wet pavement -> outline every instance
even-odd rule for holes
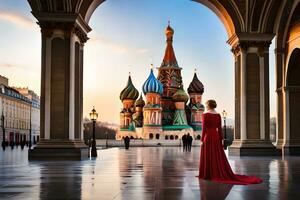
[[[20,148],[12,150],[9,148],[4,152],[0,149],[0,199],[99,199],[103,200],[110,199],[126,199],[130,200],[155,199],[166,199],[170,200],[181,199],[227,199],[231,200],[252,199],[260,200],[267,199],[300,199],[300,157],[230,157],[229,161],[234,171],[243,174],[258,176],[265,181],[261,184],[248,186],[220,184],[207,181],[200,181],[195,177],[198,173],[199,147],[192,148],[192,152],[182,152],[182,148],[172,147],[160,147],[132,148],[127,151],[121,148],[98,150],[98,158],[84,161],[27,161],[27,148],[22,152]]]

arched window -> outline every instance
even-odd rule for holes
[[[160,136],[159,134],[156,134],[156,138],[157,140],[161,137]]]
[[[197,135],[197,140],[200,140],[201,136],[199,135]]]
[[[165,140],[168,140],[169,138],[167,134],[165,137]]]
[[[178,140],[178,135],[176,135],[175,138],[175,140]]]
[[[151,132],[149,135],[149,139],[153,139],[153,134]]]
[[[172,134],[170,137],[170,140],[174,140],[174,136]]]

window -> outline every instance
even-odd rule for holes
[[[170,137],[170,140],[174,140],[174,136],[172,134]]]
[[[178,140],[178,135],[176,135],[175,138],[175,140]]]
[[[165,140],[168,140],[169,138],[167,134],[165,137]]]
[[[149,139],[153,139],[153,134],[151,132],[149,135]]]
[[[160,137],[160,136],[157,132],[156,137],[157,141]]]

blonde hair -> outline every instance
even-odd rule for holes
[[[206,100],[206,104],[208,107],[213,109],[217,107],[217,104],[215,100],[211,99],[207,101]]]

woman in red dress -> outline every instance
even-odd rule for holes
[[[219,182],[231,184],[239,184],[243,185],[252,184],[257,184],[262,182],[261,179],[253,176],[249,176],[234,174],[228,162],[227,158],[223,149],[223,139],[221,125],[221,118],[220,114],[215,111],[217,105],[214,100],[210,100],[206,102],[207,112],[202,115],[202,119],[203,127],[201,141],[202,143],[201,148],[200,157],[199,178]]]

